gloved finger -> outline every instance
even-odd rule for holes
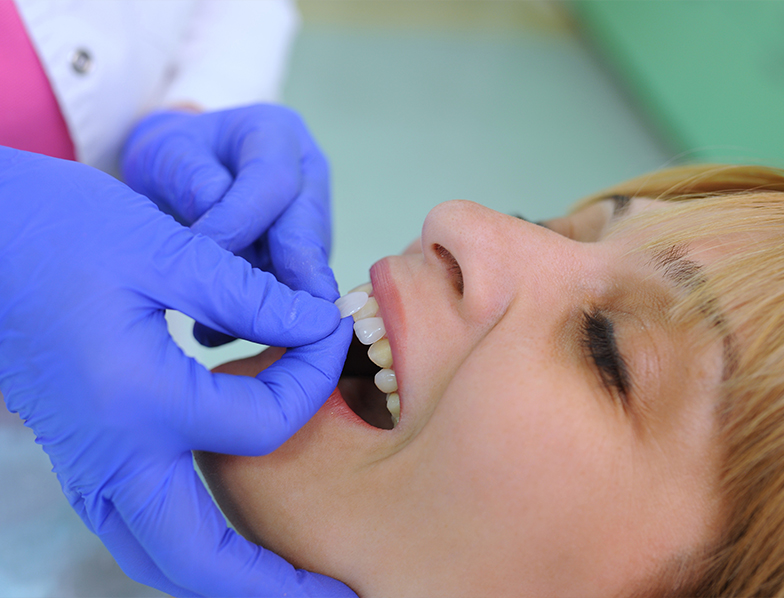
[[[150,198],[163,209],[174,216],[185,225],[191,225],[212,205],[222,197],[233,181],[233,176],[214,156],[207,147],[195,142],[193,136],[186,127],[181,128],[170,126],[166,128],[165,143],[151,143],[152,139],[162,135],[157,124],[170,122],[174,119],[185,121],[195,118],[195,115],[168,111],[162,111],[147,117],[143,126],[137,127],[128,138],[123,151],[122,164],[125,181],[132,188]]]
[[[303,290],[333,302],[339,295],[334,275],[328,264],[331,241],[331,220],[329,196],[329,175],[327,163],[320,153],[314,153],[303,164],[303,187],[299,196],[271,227],[268,234],[269,253],[273,264],[273,271],[277,279],[293,289]]]
[[[138,285],[163,307],[176,309],[217,331],[263,344],[289,347],[311,343],[324,337],[334,330],[340,318],[338,310],[332,303],[300,291],[292,291],[277,281],[272,274],[253,269],[246,261],[222,249],[210,239],[193,235],[186,229],[179,227],[168,230],[168,260],[157,259],[157,268],[152,272],[139,273]],[[168,221],[172,227],[178,226]]]
[[[353,332],[351,318],[346,318],[330,336],[313,344],[288,350],[282,358],[255,378],[208,372],[202,368],[194,368],[192,360],[180,354],[176,360],[173,351],[168,359],[171,382],[162,381],[159,387],[163,396],[180,397],[171,411],[162,415],[168,427],[182,439],[182,446],[195,450],[248,456],[268,454],[284,443],[312,417],[336,388]],[[186,402],[188,409],[176,408]]]
[[[98,511],[96,525],[94,526],[84,499],[79,492],[68,489],[62,482],[61,476],[58,475],[63,491],[71,506],[91,532],[98,536],[120,566],[125,574],[136,581],[156,588],[169,594],[179,596],[199,596],[189,591],[172,584],[143,550],[120,516],[109,502],[99,498],[100,507]]]
[[[192,334],[195,340],[204,347],[211,348],[219,347],[236,340],[236,337],[219,332],[208,327],[198,322],[194,322]]]
[[[248,262],[255,268],[274,273],[269,256],[268,242],[266,233],[252,244],[237,254]],[[194,322],[193,333],[194,339],[203,346],[211,348],[218,347],[233,341],[235,337],[214,330],[198,322]]]
[[[144,549],[116,510],[112,507],[97,534],[99,538],[112,555],[125,574],[135,581],[155,588],[173,596],[199,597],[204,595],[187,589],[174,583],[167,577]]]
[[[226,148],[219,156],[235,173],[235,180],[221,200],[204,213],[192,226],[193,231],[209,236],[226,249],[237,252],[248,246],[264,233],[297,196],[302,184],[300,165],[301,148],[297,136],[291,134],[290,127],[280,121],[271,121],[261,128],[248,132],[243,138],[239,150]]]
[[[182,222],[189,226],[198,220],[204,213],[221,200],[233,183],[234,178],[227,168],[223,165],[210,153],[199,147],[194,148],[192,141],[186,138],[174,138],[168,142],[167,158],[177,157],[177,163],[161,171],[166,174],[166,180],[157,181],[158,189],[166,193],[167,205],[178,206],[178,214]],[[170,174],[175,168],[179,170],[177,176]]]
[[[266,233],[247,247],[236,254],[246,260],[255,268],[275,274],[269,254],[267,235]],[[196,321],[193,328],[193,335],[196,341],[206,347],[218,347],[233,341],[235,337],[214,330]]]
[[[163,482],[150,476],[133,484],[141,492],[117,493],[116,507],[131,531],[165,576],[178,586],[198,590],[206,595],[243,596],[355,596],[346,586],[334,580],[297,570],[278,556],[245,540],[228,527],[194,470],[190,453],[177,460]],[[171,538],[177,538],[177,550],[171,550]]]

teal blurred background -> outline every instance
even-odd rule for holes
[[[294,50],[283,100],[301,112],[331,162],[334,182],[334,242],[332,263],[343,292],[367,280],[369,266],[382,256],[398,252],[418,234],[427,211],[447,199],[470,199],[504,212],[519,213],[534,220],[560,214],[578,198],[625,179],[666,166],[699,161],[740,162],[784,166],[784,2],[777,0],[580,0],[560,3],[541,0],[300,0],[304,27]],[[256,351],[244,341],[216,350],[202,349],[191,339],[188,320],[174,315],[171,330],[187,352],[209,366]]]
[[[700,162],[756,163],[781,167],[784,162],[784,3],[779,0],[746,0],[738,1],[672,0],[657,2],[593,0],[570,2],[567,6],[600,60],[604,62],[661,137],[686,160]]]
[[[333,266],[342,292],[368,280],[368,269],[378,258],[399,252],[418,235],[428,210],[447,199],[469,199],[507,213],[519,213],[534,220],[561,214],[578,198],[612,184],[671,163],[676,152],[663,143],[612,78],[589,51],[569,13],[561,4],[537,1],[388,0],[312,0],[299,2],[304,24],[293,54],[284,100],[302,114],[331,163],[333,176],[334,227]],[[202,349],[190,337],[190,323],[179,315],[171,318],[173,332],[184,349],[209,366],[256,351],[249,343],[239,342],[220,349]]]

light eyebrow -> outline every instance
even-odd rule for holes
[[[685,245],[676,245],[651,254],[653,267],[674,287],[691,295],[706,285],[707,280],[704,273],[704,267],[697,262],[688,258]],[[728,380],[737,367],[738,359],[738,345],[716,297],[708,295],[707,299],[699,306],[699,310],[708,326],[717,331],[722,343],[722,382]],[[607,224],[614,224],[630,215],[630,207],[635,197],[620,195],[613,195],[604,198],[613,202],[613,209]]]
[[[702,265],[686,257],[686,248],[682,245],[675,245],[663,251],[656,252],[653,256],[653,263],[666,279],[677,287],[689,292],[693,292],[705,285],[704,269]]]
[[[704,274],[704,266],[686,257],[687,253],[685,246],[681,245],[676,245],[664,250],[655,252],[652,257],[653,264],[663,277],[674,286],[688,293],[693,293],[704,287],[707,281]],[[716,297],[710,296],[698,307],[700,312],[709,326],[717,330],[722,340],[723,346],[723,366],[722,381],[727,380],[731,374],[736,362],[737,351],[734,337],[729,328],[726,317],[721,310]]]
[[[625,218],[629,215],[630,208],[635,198],[627,195],[616,194],[614,195],[606,196],[603,200],[612,202],[612,210],[605,227],[608,227],[616,222]]]

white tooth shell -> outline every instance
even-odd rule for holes
[[[392,393],[387,395],[386,404],[387,408],[391,415],[393,421],[394,427],[399,423],[400,415],[400,399],[398,393]]]
[[[361,292],[350,292],[336,300],[335,303],[339,310],[342,318],[354,315],[365,307],[369,300],[368,294],[360,291]]]
[[[380,390],[385,393],[394,393],[398,388],[395,371],[391,369],[383,369],[375,374],[374,382],[379,389]]]
[[[365,345],[370,345],[384,336],[386,332],[384,324],[382,319],[378,317],[373,317],[360,320],[354,323],[354,330],[357,337],[360,342]]]

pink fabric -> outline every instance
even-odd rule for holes
[[[0,0],[0,145],[45,154],[56,157],[75,160],[75,151],[69,132],[50,84],[12,0]]]

